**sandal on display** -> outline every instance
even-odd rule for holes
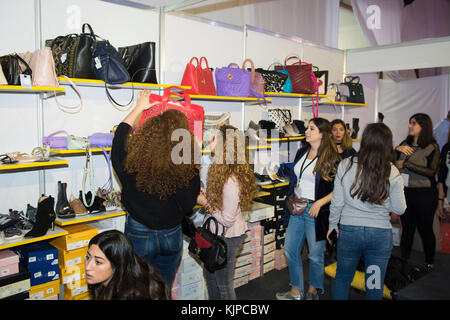
[[[4,230],[3,229],[4,237],[5,241],[14,240],[20,239],[23,238],[23,234],[22,233],[17,227],[12,226],[10,227],[9,227]]]
[[[17,219],[17,221],[15,225],[18,228],[25,231],[30,230],[33,228],[33,223],[27,219],[22,211],[19,212],[16,210],[9,209],[9,213],[13,218]]]
[[[4,164],[10,164],[17,163],[18,161],[11,157],[10,154],[3,154],[1,155],[0,156],[0,161]]]
[[[48,144],[47,147],[48,148],[42,147],[36,147],[32,150],[31,154],[36,157],[39,159],[35,161],[42,162],[50,161],[49,160],[50,148]]]

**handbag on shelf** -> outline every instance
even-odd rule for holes
[[[251,66],[250,70],[246,69],[251,72],[251,88],[263,97],[264,95],[264,80],[261,74],[260,73],[255,71],[254,64],[252,60],[250,59],[245,59],[242,65],[242,69],[245,69],[245,66],[247,62],[249,62]],[[250,93],[250,95],[254,95]]]
[[[203,225],[195,230],[195,233],[189,244],[188,249],[195,258],[203,262],[205,269],[212,273],[225,267],[227,263],[227,245],[224,239],[225,227],[221,235],[218,235],[218,222],[213,216],[207,218]],[[215,225],[215,233],[211,232],[210,225],[212,221]]]
[[[209,145],[211,137],[215,134],[215,130],[213,129],[218,129],[223,125],[229,124],[229,121],[231,117],[231,113],[230,112],[226,112],[219,115],[210,115],[206,114],[204,115],[203,132],[203,144],[206,148]]]
[[[64,75],[71,78],[96,79],[96,77],[92,63],[92,45],[96,38],[92,28],[89,24],[85,23],[82,26],[82,34],[74,34],[74,33],[63,36],[59,36],[53,39],[46,40],[46,46],[51,49],[55,65],[56,75],[60,76]],[[87,27],[90,32],[84,32]]]
[[[325,95],[327,94],[328,82],[328,70],[319,70],[319,68],[315,66],[313,66],[313,71],[317,79],[318,85],[318,94],[321,95]]]
[[[276,62],[274,63],[273,63],[268,67],[269,71],[271,67],[274,66],[274,70],[279,73],[285,75],[286,75],[286,79],[282,89],[283,94],[284,93],[292,93],[292,82],[290,78],[289,77],[289,73],[281,63]],[[277,70],[275,67],[277,64],[279,67]]]
[[[272,108],[268,110],[270,120],[275,123],[277,128],[281,130],[286,124],[290,124],[292,121],[292,117],[291,113],[289,109]]]
[[[67,149],[69,150],[73,150],[90,149],[90,143],[88,139],[84,137],[80,137],[72,135],[68,135],[66,139],[67,139]]]
[[[101,195],[105,195],[112,191],[113,184],[111,164],[111,150],[109,153],[106,151],[106,147],[111,147],[113,142],[114,134],[110,133],[95,133],[87,137],[92,148],[93,147],[97,147],[102,149],[104,155],[108,166],[109,173],[109,177],[107,181],[101,188]]]
[[[217,90],[217,95],[220,96],[243,97],[250,97],[251,79],[251,72],[240,68],[236,63],[230,63],[227,67],[219,68],[215,69],[215,74]]]
[[[216,87],[215,87],[213,74],[208,64],[206,57],[202,56],[199,61],[198,57],[193,57],[186,66],[183,76],[181,84],[183,86],[189,86],[192,88],[186,92],[189,94],[200,95],[216,95]],[[204,60],[207,68],[203,68],[202,64]],[[193,61],[196,61],[196,65],[193,64]]]
[[[21,85],[20,74],[23,74],[32,76],[32,70],[26,61],[21,57],[17,54],[8,54],[0,57],[0,62],[3,73],[8,85],[14,85],[18,86]],[[21,67],[21,63],[26,68],[22,69]]]
[[[348,95],[347,102],[356,103],[360,103],[364,104],[365,103],[363,87],[361,83],[360,82],[360,77],[358,76],[347,76],[344,80],[344,82],[340,84],[342,85],[348,87]]]
[[[306,209],[308,203],[309,202],[303,199],[299,198],[294,193],[288,197],[286,203],[288,209],[290,214],[293,215],[302,215]]]
[[[144,42],[144,43],[123,47],[119,47],[118,52],[131,78],[132,82],[146,83],[150,83],[157,84],[157,80],[155,64],[155,49],[156,45],[155,42]]]
[[[32,71],[32,86],[53,87],[58,87],[59,83],[57,79],[53,57],[51,49],[47,47],[33,52],[19,53],[19,54],[28,64]]]
[[[3,70],[0,64],[0,85],[8,85],[8,83],[4,75]]]
[[[315,93],[315,85],[313,80],[311,76],[313,73],[312,69],[312,65],[301,61],[297,56],[290,56],[285,58],[284,68],[288,71],[290,79],[292,83],[292,93],[311,94]],[[287,62],[292,59],[297,59],[298,62],[291,65],[287,65]],[[282,70],[281,66],[275,66],[275,70]]]
[[[159,103],[142,112],[141,118],[139,122],[138,127],[142,126],[143,123],[150,118],[159,115],[169,109],[175,109],[180,111],[185,114],[189,122],[189,129],[200,144],[201,143],[203,134],[203,126],[204,110],[202,106],[191,103],[190,97],[182,88],[175,86],[170,86],[164,90],[164,94],[162,96],[154,94],[150,94],[149,101],[150,103],[159,102]],[[170,98],[171,94],[185,99],[184,101],[180,101]],[[181,92],[173,92],[172,89],[177,89]]]
[[[44,146],[48,145],[53,149],[67,149],[67,138],[69,135],[66,131],[62,130],[51,133],[47,136],[44,136],[42,142]],[[56,136],[63,133],[66,136]]]
[[[259,73],[262,77],[264,81],[264,91],[267,92],[283,92],[283,87],[288,77],[288,75],[277,71],[271,70],[265,70],[261,68],[258,68],[254,70]]]

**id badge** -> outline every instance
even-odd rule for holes
[[[403,173],[401,173],[402,179],[403,177],[404,187],[408,187],[409,181],[409,174]]]

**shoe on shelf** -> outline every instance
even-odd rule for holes
[[[27,231],[32,229],[34,224],[26,218],[23,212],[24,211],[20,211],[9,209],[9,215],[18,221],[15,224],[16,227],[22,230]]]
[[[32,206],[29,204],[27,204],[26,216],[28,220],[29,220],[34,223],[36,222],[36,215],[37,209]]]
[[[73,209],[76,216],[81,216],[86,215],[89,213],[85,206],[84,206],[82,201],[80,199],[76,198],[72,195],[71,194],[70,201],[70,207]]]
[[[23,236],[22,232],[16,227],[12,226],[3,230],[4,236],[5,241],[21,239]]]
[[[279,300],[302,300],[302,296],[300,295],[291,295],[290,291],[286,291],[288,292],[280,292],[276,293],[276,299]]]
[[[53,196],[48,196],[42,195],[39,199],[37,208],[36,217],[36,222],[31,230],[27,233],[25,235],[26,238],[31,237],[37,237],[44,236],[47,232],[51,226],[54,231],[54,221],[56,217],[54,206],[55,202]]]
[[[305,295],[304,300],[319,300],[319,296],[316,292],[315,294],[310,292],[307,292]]]
[[[61,183],[61,181],[58,181],[58,193],[56,206],[56,210],[55,210],[58,217],[64,219],[73,218],[75,217],[75,213],[73,209],[71,208],[69,203],[67,199],[67,195],[66,191],[67,187],[67,183]]]

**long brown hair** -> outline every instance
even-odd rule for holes
[[[344,135],[342,140],[342,144],[341,146],[343,151],[352,149],[352,140],[350,136],[349,131],[344,121],[340,119],[336,119],[331,122],[331,130],[333,129],[334,125],[338,124],[342,126],[344,129]]]
[[[353,199],[356,195],[361,201],[379,205],[382,205],[384,201],[389,195],[390,184],[389,179],[391,171],[391,165],[394,160],[395,156],[392,139],[392,132],[384,123],[370,123],[365,129],[363,133],[359,152],[357,154],[357,169],[354,181],[350,189],[350,194]],[[353,164],[353,156],[346,171],[347,172]]]
[[[338,152],[336,145],[333,141],[331,137],[331,127],[330,123],[327,119],[321,118],[314,118],[309,121],[314,123],[318,127],[319,131],[322,135],[321,143],[318,150],[318,158],[315,167],[313,171],[314,174],[320,170],[321,177],[326,181],[332,181],[336,174],[337,166],[341,159]]]
[[[433,135],[433,127],[431,118],[427,114],[421,113],[416,113],[410,117],[409,122],[413,119],[420,125],[421,129],[417,142],[419,147],[426,148],[430,144],[436,145],[437,143]],[[412,145],[414,139],[412,135],[408,135],[406,139],[408,144]]]
[[[238,181],[239,187],[239,206],[242,212],[248,211],[251,207],[252,202],[257,192],[257,187],[254,173],[248,162],[249,153],[247,148],[248,141],[244,134],[236,128],[230,125],[223,125],[217,132],[216,139],[224,141],[221,143],[217,143],[212,163],[208,169],[207,180],[207,189],[206,196],[210,204],[213,209],[223,210],[223,187],[230,177],[234,177]]]
[[[172,133],[177,129],[183,129],[189,132],[191,152],[194,156],[194,139],[192,134],[189,130],[189,123],[186,117],[181,111],[170,109],[160,115],[153,117],[148,120],[128,139],[127,146],[128,153],[125,162],[125,170],[129,173],[136,173],[136,187],[140,191],[158,195],[163,199],[176,192],[176,188],[184,188],[188,187],[190,182],[198,172],[192,156],[187,163],[177,164],[173,162],[171,157],[173,148],[181,142],[172,141]]]

